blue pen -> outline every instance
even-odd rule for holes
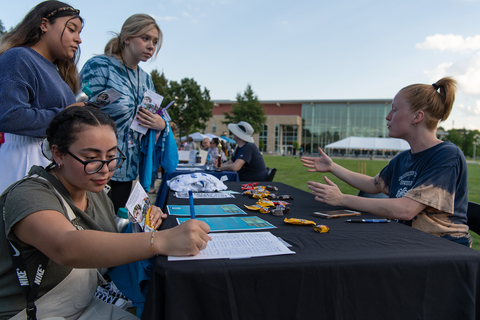
[[[388,219],[387,219],[347,219],[346,222],[361,223],[387,223],[392,221]]]
[[[195,212],[193,200],[193,194],[191,190],[188,191],[189,197],[189,201],[190,209],[191,219],[195,219]]]

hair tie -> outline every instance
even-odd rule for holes
[[[72,8],[73,7],[61,7],[51,12],[47,15],[44,17],[48,19],[49,18],[60,12],[65,11],[69,11],[73,12],[77,15],[79,15],[80,11],[80,10]]]
[[[46,137],[42,143],[42,152],[43,154],[48,160],[53,161],[53,153],[52,155],[50,144]]]
[[[435,83],[433,83],[432,85],[434,88],[436,92],[439,88],[439,86]]]

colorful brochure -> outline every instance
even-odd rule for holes
[[[199,218],[196,220],[203,221],[210,226],[210,232],[229,231],[257,230],[266,229],[276,228],[275,226],[264,220],[256,216],[249,216],[245,217],[221,217],[203,218]],[[189,218],[177,218],[177,222],[180,224],[191,219]]]
[[[245,212],[237,206],[233,204],[224,204],[220,205],[195,205],[195,216],[218,216],[231,215],[242,214],[246,215],[246,212]],[[171,215],[186,216],[190,216],[190,205],[167,205],[167,213]]]

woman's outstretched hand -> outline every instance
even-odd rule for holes
[[[312,194],[315,196],[315,200],[333,206],[342,206],[342,200],[344,196],[336,184],[333,183],[329,178],[325,176],[324,179],[326,184],[318,182],[308,181],[308,189],[312,190]]]
[[[318,150],[320,155],[320,157],[302,157],[301,160],[303,162],[303,166],[307,167],[309,172],[331,172],[333,168],[333,162],[330,157],[327,156],[319,146]]]

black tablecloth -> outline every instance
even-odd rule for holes
[[[316,233],[311,226],[286,225],[282,218],[246,210],[249,215],[257,215],[278,227],[269,231],[292,245],[292,249],[297,254],[234,260],[205,260],[168,262],[167,257],[159,256],[156,260],[142,319],[276,319],[390,319],[475,319],[479,303],[477,292],[480,287],[480,252],[397,223],[345,223],[346,218],[326,219],[312,216],[314,211],[334,208],[315,201],[310,193],[276,182],[268,182],[280,188],[278,194],[291,194],[295,199],[290,201],[291,213],[285,217],[305,218],[330,227],[330,233]],[[195,204],[212,204],[233,203],[243,208],[244,204],[252,204],[257,201],[237,194],[235,199],[195,200]],[[166,204],[188,204],[188,200],[173,198],[171,192]],[[230,189],[239,191],[243,182],[227,182]],[[176,225],[175,217],[168,217],[164,224],[167,228]],[[373,218],[371,214],[362,213],[363,218]]]

